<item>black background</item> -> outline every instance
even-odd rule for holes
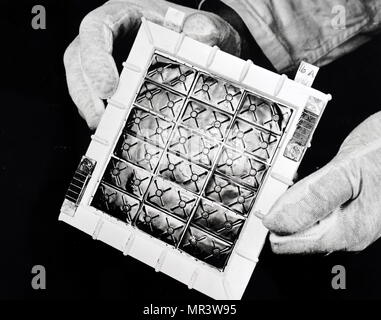
[[[125,257],[118,251],[57,220],[67,186],[81,157],[85,153],[91,134],[68,95],[62,58],[65,49],[77,33],[80,22],[85,15],[104,1],[92,0],[64,0],[58,1],[2,1],[1,50],[0,179],[0,214],[0,298],[55,299],[81,299],[98,298],[136,300],[140,302],[210,300],[206,297],[176,281],[129,257]],[[381,297],[381,245],[380,240],[359,254],[336,253],[329,256],[278,256],[273,254],[267,242],[243,299],[364,299]],[[379,74],[381,67],[381,38],[376,38],[369,43],[352,53],[321,69],[313,87],[332,94],[334,98],[328,107],[300,170],[301,177],[319,168],[333,157],[345,136],[366,117],[381,109],[381,94]],[[347,270],[347,290],[333,290],[331,286],[332,266],[342,264]],[[47,273],[47,289],[36,291],[31,288],[32,267],[38,264],[45,266]],[[47,30],[33,30],[31,8],[37,4],[44,5],[47,11]]]

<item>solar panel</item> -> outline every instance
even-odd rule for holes
[[[144,20],[123,71],[118,89],[110,101],[92,142],[76,173],[61,211],[60,219],[130,255],[188,285],[216,299],[240,299],[253,271],[267,233],[259,218],[267,213],[273,203],[289,186],[330,96],[244,61],[173,31]],[[80,184],[75,184],[80,175]]]

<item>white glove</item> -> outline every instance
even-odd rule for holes
[[[381,111],[365,120],[346,138],[335,158],[321,169],[297,183],[286,192],[274,205],[263,221],[264,225],[271,231],[270,239],[273,251],[277,253],[329,253],[335,251],[361,251],[381,236]]]
[[[186,17],[183,27],[183,32],[189,36],[212,46],[217,45],[223,50],[236,55],[240,55],[241,43],[238,33],[226,22],[221,18],[213,14],[171,4],[163,0],[112,0],[88,14],[83,20],[80,27],[79,35],[70,45],[67,49],[64,56],[64,63],[66,71],[69,92],[81,115],[87,122],[88,126],[92,129],[96,128],[104,111],[104,105],[102,100],[111,97],[118,85],[119,75],[112,55],[114,38],[122,36],[130,36],[131,32],[140,26],[142,17],[159,24],[163,24],[167,9],[171,6],[186,13]]]

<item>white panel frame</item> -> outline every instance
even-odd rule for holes
[[[120,77],[119,88],[109,102],[105,112],[88,148],[86,156],[96,161],[95,169],[78,206],[71,206],[64,203],[59,219],[69,224],[123,252],[143,262],[185,284],[215,299],[241,299],[255,267],[266,237],[267,231],[257,216],[267,214],[272,205],[290,185],[300,163],[291,160],[283,156],[284,149],[296,128],[296,124],[310,96],[318,98],[326,104],[330,99],[330,95],[325,94],[255,65],[250,61],[245,61],[221,51],[216,47],[211,47],[189,38],[184,35],[147,21],[143,19],[142,24]],[[89,205],[96,190],[138,90],[141,85],[152,56],[156,50],[188,63],[197,68],[228,80],[248,90],[290,107],[294,110],[291,120],[274,157],[273,164],[241,233],[234,247],[226,267],[222,272],[152,237],[133,227],[115,219]]]

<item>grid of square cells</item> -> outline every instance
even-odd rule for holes
[[[135,101],[92,203],[97,208],[118,219],[128,223],[158,239],[165,242],[218,269],[223,269],[255,200],[277,146],[291,114],[291,110],[249,93],[228,82],[159,55],[155,54]]]

